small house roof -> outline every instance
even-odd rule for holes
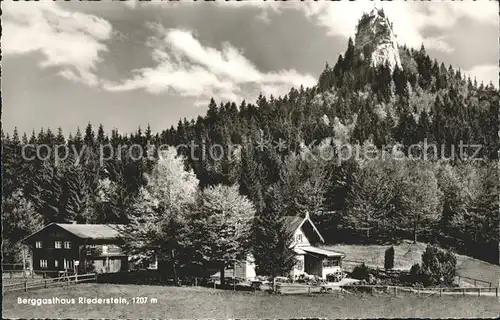
[[[294,233],[302,224],[304,220],[304,218],[299,216],[285,216],[284,218],[284,222],[285,228],[288,233]]]
[[[56,226],[63,229],[79,238],[83,239],[102,240],[110,240],[119,238],[120,233],[120,229],[124,225],[114,224],[70,224],[56,223],[52,223],[47,225],[41,229],[27,237],[21,241],[24,242],[33,236],[48,228],[52,226]]]
[[[310,216],[308,212],[306,212],[306,216],[305,217],[295,216],[286,216],[284,217],[284,221],[285,227],[287,232],[292,233],[293,233],[298,229],[307,221],[309,222],[316,233],[319,237],[322,243],[323,241],[324,243],[324,239],[310,218]]]
[[[295,246],[293,249],[296,254],[299,255],[305,255],[306,253],[307,252],[303,250],[299,247]]]
[[[324,249],[319,248],[312,246],[304,246],[299,249],[301,249],[306,252],[309,253],[315,254],[328,257],[341,257],[341,258],[345,256],[343,253],[340,253]]]

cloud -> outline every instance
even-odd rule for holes
[[[480,65],[472,68],[468,70],[464,70],[465,74],[470,76],[472,79],[476,78],[477,82],[479,83],[483,82],[484,85],[488,85],[491,81],[496,88],[500,87],[499,86],[499,65]]]
[[[126,0],[122,1],[123,4],[132,9],[135,9],[137,6],[138,2],[135,0]]]
[[[488,1],[469,3],[443,2],[428,4],[405,2],[377,2],[376,6],[383,9],[393,24],[399,41],[413,47],[418,47],[423,43],[430,48],[448,51],[450,50],[445,37],[436,38],[423,36],[423,30],[428,27],[447,28],[453,27],[461,17],[465,17],[497,24],[498,17],[492,2]],[[309,3],[301,8],[311,20],[329,29],[329,34],[348,37],[354,34],[357,22],[363,12],[369,12],[374,6],[374,2],[358,1],[356,2],[348,2],[332,3],[324,2],[319,4]]]
[[[431,49],[445,53],[451,53],[455,51],[455,50],[446,40],[447,36],[440,36],[438,37],[428,37],[427,39],[423,39],[422,42],[427,49]]]
[[[243,1],[217,1],[213,3],[223,8],[253,8],[260,9],[261,13],[255,17],[267,23],[272,20],[271,15],[280,13],[286,10],[297,10],[303,12],[313,23],[326,28],[329,35],[349,37],[354,35],[357,22],[363,12],[370,12],[374,7],[383,8],[393,23],[400,42],[411,47],[419,48],[422,43],[429,49],[450,53],[453,49],[447,40],[446,36],[435,37],[422,34],[425,29],[431,27],[442,29],[450,29],[457,24],[460,18],[467,18],[484,23],[498,25],[498,18],[497,1],[484,0],[470,1],[445,1],[428,3],[403,1],[339,1],[285,1],[241,0]],[[194,1],[180,3],[155,0],[143,4],[145,6],[156,5],[167,10],[174,5],[197,5]],[[137,3],[137,0],[131,0],[124,3],[129,5]]]
[[[154,67],[138,69],[133,71],[134,76],[119,83],[108,83],[103,87],[110,91],[126,91],[140,89],[156,94],[164,92],[168,92],[199,99],[199,103],[203,103],[211,97],[232,101],[253,100],[261,92],[266,95],[272,94],[276,96],[286,94],[291,87],[310,86],[315,85],[316,81],[311,75],[303,75],[293,70],[284,70],[277,72],[262,72],[237,49],[229,43],[223,43],[220,50],[202,44],[191,31],[180,29],[166,29],[159,25],[152,26],[157,36],[151,38],[148,44],[152,50],[152,58],[156,64]]]
[[[371,1],[343,1],[339,2],[323,1],[319,2],[305,1],[290,1],[286,2],[274,1],[249,0],[234,2],[218,2],[221,6],[246,7],[260,8],[263,12],[257,17],[270,22],[269,13],[279,13],[289,9],[302,11],[313,23],[326,28],[329,35],[346,37],[354,36],[356,25],[363,12],[369,12],[375,7],[383,9],[393,23],[400,43],[413,47],[419,48],[422,43],[428,48],[448,53],[453,51],[445,36],[435,37],[422,35],[425,28],[432,27],[443,29],[450,29],[462,18],[469,18],[483,23],[498,24],[498,11],[495,5],[497,1],[482,0],[471,2],[444,2],[428,3],[400,1],[375,2]]]
[[[110,38],[112,33],[112,26],[105,20],[95,16],[77,12],[71,12],[64,10],[54,3],[50,2],[38,2],[34,3],[18,2],[3,2],[2,6],[3,14],[2,25],[3,29],[2,42],[2,50],[5,55],[20,55],[35,52],[43,53],[43,59],[40,64],[41,67],[56,67],[60,68],[59,74],[65,78],[92,86],[97,85],[99,81],[94,72],[97,64],[101,61],[100,53],[107,51],[107,46],[103,43]]]

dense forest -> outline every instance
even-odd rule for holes
[[[499,221],[498,172],[499,91],[490,84],[486,85],[464,77],[460,71],[431,59],[423,47],[419,50],[400,47],[402,67],[392,70],[387,66],[372,67],[355,59],[353,42],[350,38],[346,52],[339,56],[333,67],[327,64],[313,88],[292,88],[284,97],[259,96],[255,103],[209,102],[207,114],[194,119],[181,119],[177,125],[157,133],[143,127],[130,134],[119,134],[115,128],[108,134],[103,126],[90,124],[67,135],[60,129],[46,128],[37,133],[2,132],[2,212],[4,234],[3,251],[5,260],[17,261],[16,243],[39,226],[50,222],[127,223],[141,193],[155,167],[158,149],[150,146],[171,145],[198,145],[196,149],[180,148],[186,170],[193,169],[199,190],[207,190],[206,198],[218,199],[211,194],[224,185],[238,191],[252,202],[256,216],[304,215],[308,210],[328,242],[353,242],[364,243],[395,242],[405,238],[435,243],[498,264]],[[116,150],[121,146],[140,145],[151,157],[139,157],[139,148]],[[359,151],[356,157],[345,157],[346,146]],[[376,151],[385,156],[367,159],[366,150]],[[218,150],[216,155],[206,156],[208,150]],[[424,144],[436,146],[422,152]],[[51,146],[52,153],[46,148],[35,148],[42,145]],[[459,146],[470,145],[461,153]],[[227,146],[238,145],[229,152]],[[60,159],[53,154],[57,148]]]

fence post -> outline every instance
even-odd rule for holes
[[[442,295],[443,289],[441,288],[439,290],[440,294],[440,298]]]
[[[308,294],[310,297],[311,293],[311,287],[312,286],[308,285]]]
[[[24,292],[27,292],[27,282],[25,279],[24,284]]]
[[[47,279],[44,279],[44,288],[47,288]]]
[[[496,293],[496,297],[500,296],[499,295],[499,287],[496,287],[496,291],[495,289]]]
[[[394,290],[394,295],[397,296],[397,288],[395,285]]]
[[[465,296],[465,288],[463,288],[462,291],[463,292],[463,296]]]
[[[372,285],[371,290],[371,294],[373,297],[374,293],[374,288]]]
[[[12,271],[9,271],[9,274],[11,280],[12,278]]]
[[[478,296],[481,296],[481,288],[478,288]]]
[[[477,285],[476,284],[477,282],[475,278],[474,281],[474,285],[476,288]]]

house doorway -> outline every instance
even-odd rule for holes
[[[316,275],[320,277],[322,277],[322,263],[323,259],[306,253],[305,258],[305,268],[304,270],[307,274],[312,275]]]

